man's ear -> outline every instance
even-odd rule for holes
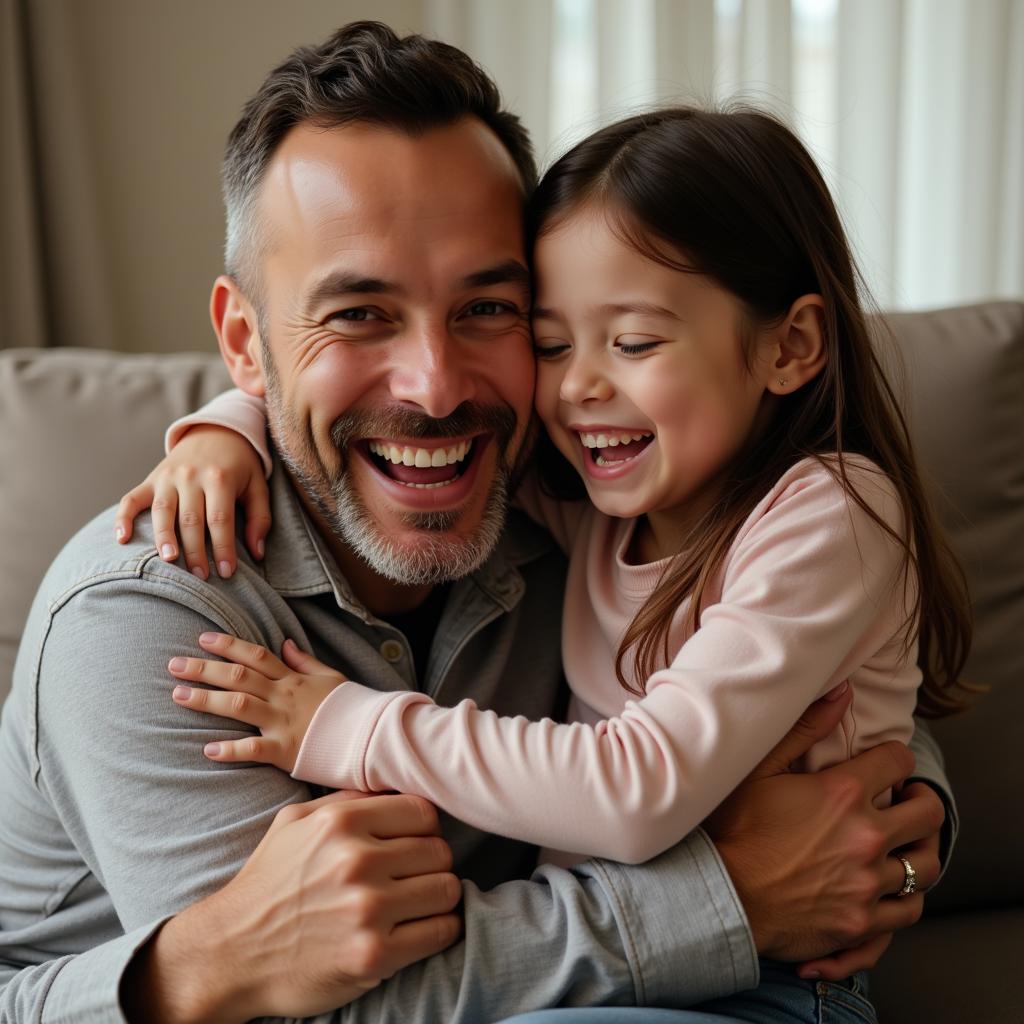
[[[217,336],[222,357],[236,386],[248,394],[260,397],[265,396],[265,380],[256,311],[230,276],[220,275],[214,283],[210,303],[211,320]]]
[[[808,294],[796,299],[782,324],[772,330],[773,345],[772,357],[767,366],[765,384],[767,390],[778,395],[789,394],[818,375],[824,366],[827,358],[824,335],[824,301],[819,294]]]

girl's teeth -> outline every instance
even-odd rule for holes
[[[589,448],[603,448],[629,444],[633,442],[654,436],[649,432],[631,433],[623,432],[616,434],[602,434],[583,433],[579,435],[583,446]]]

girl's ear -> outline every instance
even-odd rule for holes
[[[250,395],[262,397],[266,394],[257,316],[251,304],[230,276],[222,275],[215,280],[210,302],[211,319],[217,336],[222,357],[236,386]]]
[[[768,365],[765,388],[776,395],[790,394],[818,374],[824,366],[827,357],[824,336],[824,301],[819,294],[806,294],[795,301],[783,323],[772,331],[774,337],[773,356]]]

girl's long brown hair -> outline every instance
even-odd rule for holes
[[[751,366],[756,327],[781,323],[798,297],[818,293],[824,300],[823,332],[827,361],[820,375],[780,401],[770,428],[728,466],[719,496],[625,632],[615,668],[621,685],[642,694],[645,679],[670,660],[669,629],[676,610],[691,595],[690,624],[698,627],[706,591],[744,521],[786,470],[802,459],[815,456],[841,483],[850,498],[903,547],[903,587],[916,576],[916,597],[904,631],[908,651],[918,622],[918,662],[923,674],[917,713],[934,718],[965,708],[975,688],[959,679],[971,644],[972,622],[965,578],[948,545],[924,490],[907,424],[874,349],[859,296],[863,289],[837,212],[826,185],[807,150],[784,124],[764,112],[743,108],[714,112],[675,106],[628,118],[593,134],[557,161],[542,179],[530,206],[530,236],[533,241],[585,204],[599,204],[620,236],[646,257],[675,269],[707,276],[740,300],[750,328],[742,339],[746,361]],[[890,478],[900,498],[906,529],[898,534],[874,512],[849,479],[844,456],[855,453],[871,458]],[[581,496],[580,481],[547,441],[542,449],[541,468],[547,489],[561,497]],[[622,665],[632,650],[635,685],[629,684]]]

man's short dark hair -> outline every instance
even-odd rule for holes
[[[365,123],[403,130],[413,135],[450,124],[468,116],[476,116],[494,132],[514,160],[527,198],[536,186],[537,172],[529,136],[518,117],[502,109],[499,92],[491,77],[464,52],[447,44],[417,35],[400,36],[380,22],[362,21],[345,25],[319,46],[298,48],[269,74],[258,91],[247,103],[229,138],[221,175],[227,218],[225,267],[249,299],[260,305],[257,267],[263,246],[256,210],[259,187],[268,164],[281,141],[291,128],[306,121],[329,129],[351,123]]]

